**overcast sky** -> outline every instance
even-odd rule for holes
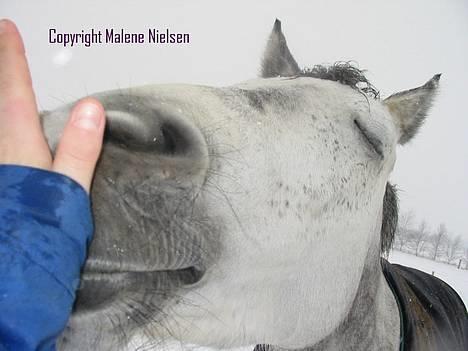
[[[391,180],[399,185],[402,210],[413,209],[418,220],[425,218],[433,229],[443,221],[451,233],[460,234],[468,241],[468,117],[466,112],[468,100],[468,0],[368,1],[251,1],[89,1],[44,1],[0,0],[0,15],[15,20],[23,34],[39,104],[42,109],[49,109],[89,93],[133,85],[178,82],[224,86],[257,76],[261,54],[275,18],[281,19],[291,51],[301,66],[311,66],[318,63],[332,63],[339,60],[353,60],[369,71],[368,76],[385,96],[397,91],[419,86],[437,73],[442,73],[441,91],[425,125],[416,139],[398,150],[398,159]],[[169,29],[175,32],[190,32],[192,44],[183,46],[140,45],[80,47],[64,50],[48,43],[48,30],[55,27],[60,32],[78,32],[92,28],[104,30],[113,27],[135,32],[145,32],[150,28]]]

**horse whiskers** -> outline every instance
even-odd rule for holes
[[[167,321],[171,316],[158,307],[154,305],[151,301],[147,303],[143,301],[136,301],[135,299],[131,299],[134,304],[128,306],[131,311],[132,318],[135,322],[137,328],[138,328],[140,335],[143,335],[146,340],[136,348],[140,350],[165,344],[165,339],[166,337],[159,333],[159,329],[165,330],[167,335],[173,337],[173,333],[162,321]],[[138,318],[135,318],[134,314],[138,314]],[[157,295],[155,291],[152,295]],[[154,328],[157,324],[158,328]],[[154,317],[158,315],[158,318]]]

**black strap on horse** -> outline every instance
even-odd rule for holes
[[[415,269],[391,263],[382,258],[381,263],[384,275],[396,299],[400,312],[401,330],[400,341],[400,351],[468,351],[468,315],[465,305],[457,293],[448,285],[436,277]]]

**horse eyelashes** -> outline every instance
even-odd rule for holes
[[[363,136],[369,148],[371,148],[373,152],[375,152],[378,156],[382,158],[384,157],[383,152],[382,143],[376,136],[371,133],[364,127],[363,127],[357,119],[354,119],[354,123],[362,136]]]

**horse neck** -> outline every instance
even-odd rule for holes
[[[306,351],[364,350],[375,351],[388,350],[399,350],[400,322],[398,307],[395,298],[386,281],[380,265],[380,254],[378,244],[369,250],[356,295],[349,312],[345,318],[331,334],[313,346],[308,347],[303,350]],[[258,345],[257,350],[280,351],[285,351],[285,349],[264,345]]]
[[[399,350],[400,322],[399,313],[395,298],[387,283],[382,271],[380,263],[380,253],[378,248],[371,248],[368,254],[361,278],[357,293],[350,310],[346,317],[331,335],[324,339],[314,346],[307,349],[308,351],[343,350]]]

